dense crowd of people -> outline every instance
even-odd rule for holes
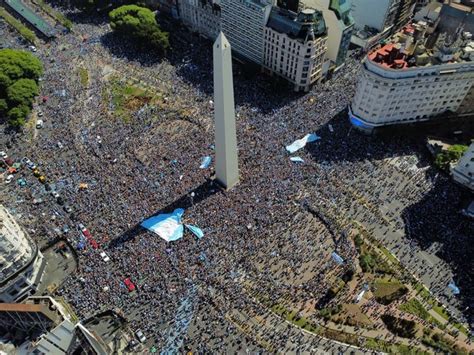
[[[79,250],[79,268],[57,292],[70,302],[82,318],[106,309],[118,309],[128,317],[134,330],[140,329],[158,347],[172,352],[189,347],[199,351],[261,349],[263,344],[306,350],[323,345],[323,349],[332,349],[333,344],[319,338],[296,334],[282,326],[281,332],[266,331],[260,342],[250,339],[241,339],[236,327],[225,320],[227,309],[246,309],[266,314],[243,285],[260,290],[276,303],[283,299],[299,305],[322,298],[331,286],[326,276],[330,273],[343,274],[347,268],[337,266],[330,256],[334,250],[348,263],[357,255],[345,232],[323,218],[308,213],[308,206],[336,207],[343,214],[370,224],[387,224],[374,207],[370,214],[357,209],[354,197],[348,194],[349,189],[362,191],[369,204],[376,206],[396,193],[401,207],[419,202],[433,183],[420,173],[418,188],[399,189],[396,180],[386,179],[385,163],[371,161],[403,154],[413,154],[413,144],[400,144],[401,137],[388,141],[362,136],[352,131],[345,117],[345,110],[354,92],[359,64],[353,56],[327,83],[318,84],[307,94],[296,94],[275,85],[275,81],[258,73],[249,74],[241,65],[234,66],[236,113],[239,153],[240,184],[229,191],[224,191],[211,180],[213,169],[199,169],[202,156],[213,156],[212,54],[210,44],[194,36],[184,43],[179,39],[181,29],[175,31],[170,52],[165,58],[141,51],[109,33],[107,25],[100,23],[77,23],[74,31],[38,49],[45,66],[39,109],[44,112],[45,129],[37,132],[38,137],[21,152],[38,164],[56,190],[74,210],[71,214],[65,213],[39,183],[32,183],[21,192],[32,198],[42,196],[47,202],[36,206],[24,204],[17,209],[34,217],[35,237],[42,242],[55,237],[51,231],[70,229],[66,236],[74,247],[84,242],[76,227],[81,222],[99,244],[98,251],[89,244]],[[144,219],[161,212],[171,212],[175,208],[185,208],[184,220],[203,229],[205,236],[199,240],[189,232],[179,241],[168,243],[138,226]],[[113,114],[118,105],[112,85],[134,85],[149,89],[150,101],[132,112],[130,121]],[[305,164],[291,162],[284,146],[312,131],[322,139],[298,152]],[[406,218],[414,229],[414,240],[431,221],[430,217],[413,220],[411,215]],[[128,277],[138,289],[131,294],[123,281]],[[88,71],[87,85],[80,80],[80,68]],[[98,255],[103,250],[111,258],[107,263]],[[401,229],[407,225],[399,220],[394,228]],[[452,233],[466,233],[459,226]]]

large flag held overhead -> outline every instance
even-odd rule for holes
[[[184,228],[181,222],[181,218],[184,212],[185,211],[180,208],[175,210],[170,214],[161,214],[157,216],[154,216],[142,222],[141,226],[159,235],[163,239],[168,242],[177,240],[183,237]]]

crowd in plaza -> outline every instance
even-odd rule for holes
[[[30,183],[26,188],[10,186],[25,197],[42,197],[46,202],[40,205],[22,204],[16,210],[35,219],[30,228],[40,243],[57,236],[53,232],[68,229],[67,238],[74,248],[83,242],[78,224],[85,225],[99,246],[97,250],[89,244],[78,250],[79,268],[56,293],[68,300],[81,317],[90,316],[99,310],[116,309],[128,317],[134,330],[140,329],[158,348],[181,349],[189,343],[203,351],[251,346],[253,340],[243,341],[235,327],[225,322],[224,315],[228,309],[251,309],[260,307],[242,287],[242,279],[260,287],[276,302],[290,295],[293,303],[300,304],[323,297],[330,287],[325,276],[332,271],[341,274],[346,270],[330,259],[334,250],[349,263],[357,254],[343,231],[331,225],[321,230],[306,228],[304,218],[296,217],[324,201],[348,212],[355,201],[341,187],[370,173],[368,161],[372,155],[378,158],[411,151],[413,145],[400,148],[400,137],[390,142],[362,136],[352,131],[345,117],[345,110],[353,94],[359,63],[358,58],[349,57],[345,66],[324,84],[318,84],[307,95],[295,94],[273,86],[275,81],[256,72],[251,79],[239,74],[241,67],[234,65],[237,124],[241,183],[231,191],[224,191],[211,180],[212,169],[199,169],[203,156],[213,156],[212,59],[211,44],[191,35],[188,44],[174,39],[168,56],[158,57],[153,53],[134,53],[135,48],[108,33],[110,29],[103,23],[75,24],[74,33],[67,34],[39,49],[38,53],[45,65],[39,109],[44,113],[45,129],[37,132],[38,137],[22,153],[38,164],[50,182],[50,187],[58,192],[74,210],[67,214],[28,172],[24,172]],[[132,114],[132,122],[124,122],[113,115],[113,104],[106,97],[108,78],[132,79],[139,85],[160,89],[161,106],[146,105]],[[168,243],[138,226],[144,219],[160,212],[172,212],[172,208],[185,208],[184,220],[203,229],[205,236],[201,240],[188,233],[179,241]],[[313,131],[322,138],[297,154],[306,162],[302,164],[291,162],[284,146]],[[288,341],[283,334],[266,332],[264,336],[269,343],[284,346]],[[407,204],[418,202],[422,195],[419,189],[404,197]],[[88,69],[88,85],[84,85],[78,78],[78,68]],[[416,234],[430,222],[409,220]],[[367,185],[362,188],[373,189],[374,205],[385,189]],[[171,327],[177,323],[193,331],[193,338]],[[128,277],[138,288],[130,293],[123,281]],[[305,347],[317,346],[322,340],[315,338]],[[111,260],[106,262],[98,254],[104,250]],[[376,223],[382,223],[377,217],[369,216]],[[384,176],[378,176],[383,187]]]

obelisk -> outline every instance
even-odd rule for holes
[[[224,34],[221,31],[213,46],[214,84],[214,106],[215,128],[216,180],[227,189],[232,188],[239,180],[237,144],[234,103],[234,98],[232,69],[231,46]]]

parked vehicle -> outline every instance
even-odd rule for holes
[[[137,330],[135,334],[138,340],[142,343],[144,343],[146,341],[146,337],[145,336],[141,330]]]
[[[110,260],[109,256],[104,252],[100,252],[100,255],[105,262],[109,262]]]
[[[126,278],[125,280],[124,278],[124,283],[128,290],[130,292],[134,291],[136,288],[134,284],[130,279],[131,278]]]

